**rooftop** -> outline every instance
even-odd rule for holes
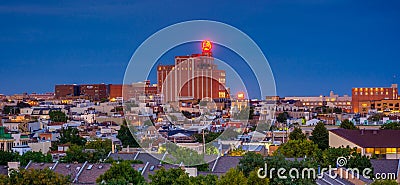
[[[334,129],[329,131],[357,145],[364,148],[400,148],[400,142],[398,142],[400,139],[400,130],[367,130],[363,129],[359,130],[336,129]]]

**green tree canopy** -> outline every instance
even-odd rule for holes
[[[29,151],[20,156],[19,155],[19,159],[21,166],[25,166],[32,160],[34,162],[46,162],[44,163],[52,162],[52,158],[51,154],[46,154],[46,155],[41,152],[37,152]]]
[[[316,158],[317,157],[319,152],[321,152],[317,144],[313,143],[312,141],[306,140],[289,140],[288,142],[281,145],[274,153],[274,155],[281,154],[285,156],[285,157],[294,158],[312,157]]]
[[[193,185],[216,185],[216,183],[217,183],[219,179],[218,180],[218,176],[214,175],[200,175],[196,177],[190,177],[190,184]]]
[[[40,170],[36,170],[32,169],[28,170],[21,169],[19,172],[15,171],[13,171],[10,175],[10,177],[4,175],[0,175],[0,184],[11,185],[44,185],[62,185],[69,184],[69,177],[64,176],[46,168],[47,169]]]
[[[287,119],[289,118],[289,114],[286,112],[281,112],[283,113],[279,113],[276,119],[277,119],[278,122],[282,123],[286,123]]]
[[[372,183],[370,184],[373,185],[397,185],[398,183],[394,180],[377,180]]]
[[[295,127],[293,131],[290,133],[289,138],[291,140],[304,140],[306,139],[306,135],[304,134],[303,133],[301,128],[297,127]]]
[[[88,154],[82,150],[85,149],[83,148],[85,147],[73,144],[72,145],[71,144],[66,152],[66,156],[61,159],[63,160],[61,161],[70,163],[73,162],[84,163],[88,158]]]
[[[78,129],[69,127],[66,129],[63,128],[60,133],[60,137],[59,138],[58,143],[65,144],[70,143],[68,144],[73,144],[77,145],[82,146],[86,144],[86,139],[80,137]]]
[[[380,129],[393,130],[400,130],[400,123],[396,122],[392,122],[384,124],[380,127]]]
[[[319,149],[323,150],[327,149],[329,146],[329,133],[325,126],[323,122],[319,122],[315,127],[313,131],[312,130],[312,135],[310,138],[313,142],[317,144]]]
[[[53,122],[65,122],[67,121],[67,117],[65,113],[61,111],[52,111],[49,113],[50,119]]]
[[[356,168],[361,171],[367,168],[370,168],[372,171],[370,174],[365,174],[372,177],[373,177],[373,171],[372,165],[369,158],[366,156],[362,155],[358,153],[356,148],[344,147],[346,148],[340,147],[338,148],[329,148],[323,151],[322,154],[318,160],[318,164],[320,164],[322,168],[323,167],[328,168],[329,166],[336,167],[337,160],[339,157],[343,157],[347,159],[347,164],[343,167],[350,168]]]
[[[248,185],[266,185],[270,184],[269,178],[260,178],[258,175],[258,170],[259,168],[256,169],[250,172],[248,177],[247,180]]]
[[[19,157],[19,154],[14,152],[11,152],[0,150],[0,165],[7,165],[9,161],[10,162],[14,162],[18,161]]]
[[[304,168],[310,169],[314,169],[315,175],[317,172],[317,166],[318,166],[316,162],[309,158],[301,160],[290,161],[285,159],[285,156],[284,156],[280,154],[276,154],[278,155],[271,156],[266,158],[267,168],[270,169],[274,168],[276,169],[283,168],[287,170],[281,175],[283,175],[287,177],[286,179],[278,177],[278,173],[272,173],[272,178],[269,179],[271,185],[272,184],[315,184],[315,179],[311,178],[302,178],[301,173],[298,178],[291,178],[289,174],[290,169],[298,169],[300,173]],[[267,178],[269,178],[271,173],[267,173]]]
[[[225,185],[229,184],[242,185],[247,185],[247,179],[243,173],[239,170],[235,168],[231,168],[226,174],[222,175],[217,184],[218,185]]]
[[[128,183],[137,184],[145,182],[144,178],[139,172],[132,168],[131,163],[128,161],[124,161],[117,163],[113,163],[110,169],[108,170],[97,179],[96,180],[97,183],[109,183],[117,184],[123,182],[123,184],[130,184]]]
[[[178,168],[172,168],[168,170],[166,170],[163,168],[159,169],[161,170],[154,171],[156,172],[152,175],[151,173],[149,176],[150,181],[151,179],[150,185],[158,185],[163,184],[167,185],[190,184],[190,179],[187,173],[185,173],[182,169]]]
[[[339,127],[345,129],[353,130],[357,130],[358,129],[352,122],[347,119],[346,119],[344,120],[343,120]]]
[[[218,138],[221,134],[223,132],[215,132],[205,131],[204,135],[205,143],[209,143],[213,141]],[[203,134],[197,134],[197,133],[193,135],[195,137],[196,141],[196,142],[203,143]]]
[[[243,172],[243,173],[246,177],[249,176],[250,172],[254,170],[255,168],[259,168],[264,167],[265,162],[262,155],[254,152],[247,152],[244,156],[243,154],[243,158],[241,158],[239,162],[238,169]]]
[[[173,143],[167,143],[165,145],[167,152],[173,157],[166,157],[165,162],[173,164],[178,164],[182,163],[187,166],[192,166],[205,163],[203,155],[200,154],[196,151],[189,148],[184,147],[180,147]]]
[[[128,147],[126,146],[135,147],[140,147],[139,145],[133,136],[128,126],[127,125],[126,120],[124,120],[122,125],[121,126],[119,131],[118,132],[117,138],[121,140],[123,147]]]

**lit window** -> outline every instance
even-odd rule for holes
[[[386,153],[389,154],[395,154],[396,152],[396,148],[386,148]]]
[[[225,98],[225,92],[219,92],[219,98]]]

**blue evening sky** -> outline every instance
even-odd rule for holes
[[[215,20],[234,26],[249,35],[261,48],[268,60],[275,77],[278,95],[283,96],[328,94],[331,89],[340,94],[350,94],[352,87],[389,86],[392,82],[400,83],[399,78],[395,79],[394,75],[400,76],[400,0],[373,1],[363,0],[358,1],[348,0],[301,0],[287,1],[283,0],[259,2],[243,1],[159,1],[117,1],[119,2],[101,0],[93,1],[9,1],[1,0],[0,5],[0,94],[9,94],[27,92],[41,93],[54,91],[54,84],[80,83],[122,83],[125,69],[135,49],[148,37],[159,30],[174,23],[197,19]],[[194,50],[180,47],[170,54],[162,57],[163,63],[173,63],[173,55],[187,55]],[[227,52],[220,54],[223,59],[230,60]],[[248,87],[251,92],[253,87]]]

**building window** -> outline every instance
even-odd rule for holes
[[[221,83],[225,83],[225,79],[223,78],[219,78],[219,82]]]
[[[219,92],[219,98],[225,98],[225,92]]]
[[[375,154],[386,154],[386,149],[384,148],[375,148]]]
[[[386,148],[386,153],[389,154],[395,154],[396,152],[396,148]]]

